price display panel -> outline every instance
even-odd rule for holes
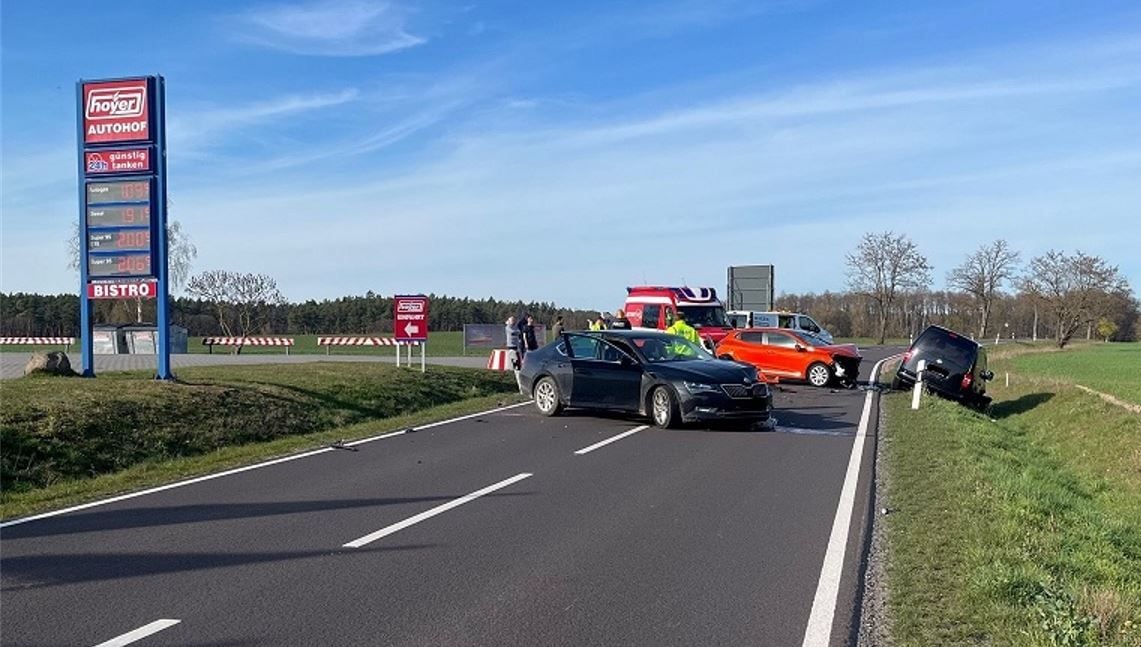
[[[88,273],[90,278],[96,278],[130,276],[153,276],[151,253],[134,253],[132,254],[104,254],[88,256]]]
[[[151,197],[151,183],[149,179],[141,180],[112,181],[104,182],[89,182],[86,186],[87,205],[133,202],[149,202]]]
[[[151,238],[149,229],[125,229],[114,231],[88,231],[88,250],[93,251],[151,251]]]
[[[90,228],[103,227],[128,227],[151,226],[151,210],[149,205],[135,205],[133,206],[99,206],[87,208],[87,219],[86,226]]]

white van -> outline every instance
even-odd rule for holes
[[[732,327],[737,328],[772,327],[784,328],[813,335],[830,344],[834,343],[832,334],[807,315],[799,313],[779,312],[730,311],[726,313],[726,318]]]

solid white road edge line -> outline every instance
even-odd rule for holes
[[[642,425],[602,441],[581,449],[574,452],[575,455],[583,455],[601,447],[631,435],[649,428],[649,425]]]
[[[856,490],[875,391],[867,391],[856,436],[853,445],[814,599],[804,637],[801,647],[828,647],[839,594],[839,589],[855,498]],[[873,367],[870,378],[872,384],[876,384],[882,364],[892,357],[878,361]]]
[[[475,499],[500,489],[504,488],[534,475],[530,473],[522,473],[471,493],[386,527],[343,545],[346,548],[359,548],[372,542],[471,501]]]
[[[121,647],[135,642],[153,634],[180,623],[181,621],[177,619],[160,619],[127,633],[107,641],[98,644],[94,647]]]
[[[225,471],[193,478],[114,497],[90,502],[62,509],[0,523],[0,528],[3,528],[117,502],[227,476],[312,456],[336,450],[330,447],[326,447],[294,455],[288,456]],[[448,424],[503,411],[529,404],[525,402],[427,424],[413,428],[418,430]],[[400,430],[348,443],[347,446],[355,445],[405,434],[408,430]]]
[[[418,431],[475,418],[531,404],[531,400],[519,403],[509,405],[486,411],[469,414],[455,418],[413,427],[410,430]],[[382,439],[392,434],[378,436],[363,439],[344,444],[347,446],[354,446]],[[397,433],[404,433],[404,431],[396,432]]]

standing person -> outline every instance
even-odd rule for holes
[[[524,356],[526,352],[536,350],[539,346],[536,335],[533,315],[528,315],[522,329],[522,337]]]
[[[684,312],[678,310],[676,314],[675,320],[665,331],[665,332],[680,336],[700,346],[701,341],[696,329],[691,326],[686,322]]]
[[[521,364],[521,358],[518,353],[520,345],[520,330],[516,323],[516,318],[513,316],[509,316],[505,323],[505,344],[508,349],[514,352],[514,356],[511,360],[513,365],[517,371]]]
[[[552,326],[553,339],[558,340],[564,329],[563,316],[559,315],[556,318]]]
[[[626,316],[624,310],[620,309],[615,311],[614,317],[609,327],[614,330],[630,330],[632,327],[630,321]]]
[[[590,330],[605,330],[607,327],[605,319],[603,313],[599,313],[598,317],[590,322],[589,325]]]

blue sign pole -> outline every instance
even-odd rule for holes
[[[157,270],[156,321],[158,329],[157,334],[157,380],[174,380],[170,365],[170,315],[167,210],[167,154],[165,134],[165,79],[159,74],[155,79],[155,105],[156,183],[157,201],[155,205],[157,218]]]
[[[80,332],[82,375],[86,377],[94,377],[92,307],[88,293],[88,239],[86,229],[86,174],[84,154],[84,104],[83,81],[77,81],[77,154],[78,168],[77,183],[78,187],[79,223],[78,229],[79,249],[78,263],[80,272]]]

